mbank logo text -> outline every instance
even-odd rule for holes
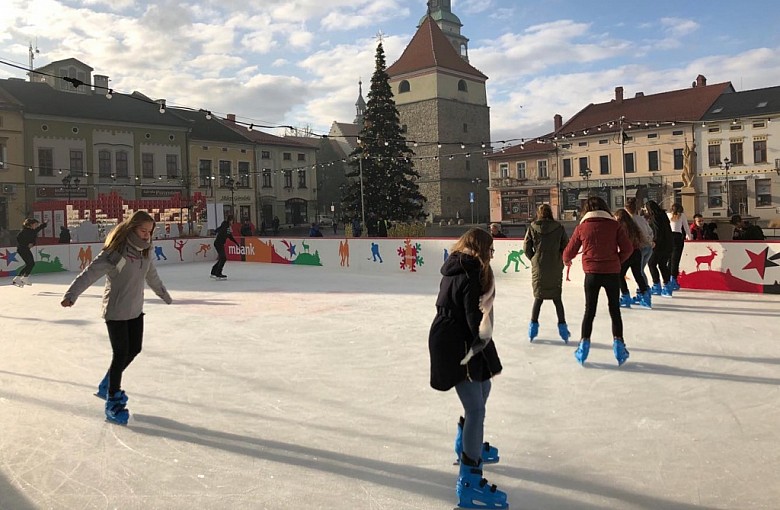
[[[255,255],[254,245],[246,246],[238,246],[232,245],[228,247],[228,253],[232,255]]]

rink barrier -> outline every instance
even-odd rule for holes
[[[229,241],[226,246],[229,261],[238,261],[322,267],[330,270],[382,274],[393,274],[407,278],[423,275],[438,277],[440,268],[455,240],[451,238],[374,238],[238,237],[238,246]],[[682,288],[706,290],[780,294],[780,241],[722,242],[697,241],[685,243],[678,281]],[[36,246],[33,251],[37,263],[32,274],[63,271],[80,271],[99,253],[103,243],[76,243]],[[155,240],[151,256],[157,266],[217,260],[212,238],[179,238]],[[495,253],[492,265],[497,278],[517,280],[531,284],[531,263],[523,252],[523,239],[497,239],[494,243]],[[14,247],[0,248],[0,259],[5,260],[5,268],[0,269],[0,276],[13,276],[23,264]],[[584,278],[579,255],[569,268],[564,269],[564,284],[581,286]],[[633,293],[635,286],[629,273],[629,287]]]

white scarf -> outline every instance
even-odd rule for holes
[[[474,342],[464,358],[459,363],[464,366],[475,355],[480,352],[492,341],[493,323],[493,304],[495,296],[495,284],[493,280],[490,287],[480,298],[479,307],[483,314],[479,327],[479,336],[478,340]]]

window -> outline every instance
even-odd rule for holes
[[[405,93],[410,92],[410,85],[408,81],[406,80],[402,80],[399,84],[399,93]]]
[[[626,153],[624,156],[624,167],[626,173],[636,173],[634,154],[632,153]]]
[[[75,177],[83,175],[84,161],[83,151],[79,150],[70,150],[70,171],[71,175]]]
[[[261,159],[269,159],[271,158],[270,153],[270,151],[266,151],[265,150],[261,151]]]
[[[709,129],[708,127],[708,132],[711,133],[718,133],[720,132],[720,128],[718,127],[710,127]]]
[[[212,160],[203,160],[202,158],[199,162],[199,185],[202,187],[211,187],[212,165]],[[145,173],[143,177],[148,177]]]
[[[572,162],[571,158],[567,158],[562,160],[563,168],[563,177],[572,177]]]
[[[649,171],[659,171],[659,151],[648,151],[648,167]]]
[[[142,153],[142,178],[154,178],[154,153]],[[208,163],[210,164],[210,160]]]
[[[682,170],[684,166],[684,159],[683,155],[684,149],[677,148],[673,150],[673,168],[676,170]]]
[[[766,122],[764,121],[760,121],[756,122],[753,122],[752,125],[753,128],[765,128],[766,126]]]
[[[505,178],[509,177],[509,167],[508,163],[500,163],[499,166],[499,177],[501,178]]]
[[[755,182],[756,206],[760,207],[763,206],[772,206],[771,179],[757,179]]]
[[[286,161],[290,161],[292,160],[291,155],[292,154],[288,152],[284,152],[286,153],[283,153],[283,160]]]
[[[465,80],[462,79],[458,81],[458,85],[457,86],[459,91],[467,92],[468,90],[467,84]]]
[[[582,176],[586,175],[589,171],[588,158],[586,157],[580,157],[579,160],[579,175]]]
[[[218,162],[219,168],[219,187],[228,187],[227,181],[232,177],[232,168],[231,161],[221,160]]]
[[[178,155],[174,154],[166,154],[166,174],[168,179],[173,179],[178,178]]]
[[[723,203],[722,194],[722,183],[719,181],[712,181],[707,183],[707,187],[708,205],[709,208],[718,208],[722,207]]]
[[[306,170],[304,169],[299,169],[298,172],[298,188],[306,188]]]
[[[298,153],[297,156],[297,161],[301,161],[305,162],[306,160],[306,155],[303,153]]]
[[[744,164],[743,148],[743,144],[740,140],[740,142],[730,142],[730,159],[732,164],[736,165],[740,165]]]
[[[272,173],[270,169],[263,169],[262,174],[262,187],[265,188],[271,188],[272,186],[272,181],[271,179]]]
[[[583,147],[589,146],[587,141],[581,141],[583,142],[578,142],[578,146]]]
[[[767,146],[765,140],[753,140],[754,163],[763,163],[767,162]]]
[[[549,179],[548,168],[548,160],[537,160],[537,179]]]
[[[607,155],[601,155],[600,157],[599,155],[600,174],[602,175],[606,175],[610,173],[609,156]]]
[[[683,130],[674,130],[672,133],[673,136],[682,136],[683,134]]]
[[[737,131],[742,130],[743,126],[740,124],[733,124],[730,126],[730,130],[733,131]]]
[[[38,176],[53,176],[53,149],[49,148],[38,148],[38,165],[39,169]]]
[[[128,178],[128,153],[125,151],[117,151],[115,154],[115,159],[116,177]]]
[[[249,162],[245,161],[238,161],[238,187],[245,188],[250,188],[249,180],[250,182],[250,169]]]
[[[721,157],[720,148],[720,144],[712,144],[708,146],[708,163],[709,167],[716,167],[720,165]]]
[[[467,133],[468,131],[468,125],[467,123],[463,123],[462,127],[463,131],[463,133]]]
[[[609,139],[601,139],[597,142],[602,145],[607,144],[609,143]]]
[[[104,150],[100,150],[98,154],[98,172],[100,178],[106,178],[111,177],[112,172],[112,168],[111,155],[110,151]]]
[[[6,167],[5,162],[6,164],[7,158],[7,149],[6,144],[4,140],[0,140],[0,169],[5,169]],[[0,127],[2,127],[2,122],[0,122]],[[1,117],[0,117],[1,120],[3,118]]]
[[[284,180],[285,182],[284,187],[287,188],[292,188],[292,171],[290,170],[284,170]]]
[[[656,133],[649,133],[647,136],[648,139],[653,139],[658,137],[658,134]]]
[[[516,162],[516,166],[517,178],[520,179],[527,179],[526,170],[526,161]]]

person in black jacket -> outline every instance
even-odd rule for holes
[[[218,259],[212,268],[211,273],[211,277],[219,279],[225,279],[228,277],[222,273],[222,271],[227,259],[225,249],[225,244],[229,238],[234,244],[238,245],[230,230],[233,222],[233,216],[229,215],[216,230],[216,237],[214,243],[214,245],[218,255]]]
[[[59,241],[60,244],[69,244],[71,241],[71,235],[70,231],[67,226],[61,226],[60,228]]]
[[[27,218],[23,223],[23,227],[17,236],[17,252],[21,257],[25,264],[22,268],[20,268],[12,282],[15,285],[22,287],[25,285],[32,285],[29,281],[29,277],[35,265],[35,261],[31,249],[35,246],[38,233],[47,226],[47,223],[40,223],[36,218]]]
[[[456,242],[441,269],[442,278],[436,305],[437,312],[429,332],[430,384],[435,390],[446,391],[454,387],[465,411],[465,418],[461,418],[454,448],[460,459],[460,471],[456,487],[461,506],[473,507],[475,504],[489,508],[506,508],[506,493],[497,490],[482,479],[482,464],[499,462],[498,450],[483,441],[486,403],[491,389],[491,378],[501,372],[502,366],[492,336],[492,306],[495,293],[494,278],[490,263],[494,253],[492,236],[484,229],[474,228],[468,231]]]
[[[653,283],[651,290],[652,295],[672,296],[673,288],[669,283],[671,279],[671,271],[670,264],[672,249],[672,231],[668,216],[655,201],[649,200],[645,206],[649,216],[648,220],[653,232],[653,250],[648,265]],[[663,278],[663,286],[660,285]]]

